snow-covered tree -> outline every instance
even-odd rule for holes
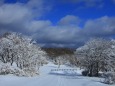
[[[22,34],[12,33],[8,33],[2,36],[4,37],[1,37],[0,42],[0,60],[4,63],[10,63],[12,65],[14,62],[17,66],[17,67],[24,71],[26,75],[30,75],[32,76],[36,74],[37,72],[38,74],[38,70],[41,65],[45,60],[46,53],[43,51],[41,49],[37,43],[30,38],[26,36],[20,35]]]
[[[108,54],[109,58],[107,61],[108,65],[107,66],[107,70],[108,70],[104,75],[105,79],[104,83],[111,84],[113,84],[114,83],[115,85],[115,40],[111,40],[112,44],[111,46],[112,46],[111,52]]]
[[[90,76],[98,76],[98,74],[100,70],[103,71],[107,71],[108,60],[110,57],[108,56],[111,51],[111,42],[107,40],[100,38],[96,38],[98,39],[92,39],[85,44],[85,45],[81,47],[76,50],[76,54],[81,65],[86,68],[86,69],[89,73]]]
[[[6,38],[1,38],[0,41],[0,60],[4,63],[11,62],[11,66],[13,62],[13,52],[12,52],[14,47],[12,41]]]

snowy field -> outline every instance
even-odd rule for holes
[[[81,70],[77,69],[78,70],[72,70],[72,68],[64,66],[65,65],[61,65],[61,70],[55,70],[57,69],[57,65],[54,65],[50,63],[50,64],[44,66],[40,68],[40,75],[35,77],[19,77],[11,75],[5,75],[7,76],[0,75],[0,86],[111,86],[106,84],[101,83],[102,78],[101,80],[101,78],[89,77],[85,77],[81,76]],[[113,86],[115,85],[110,85]]]

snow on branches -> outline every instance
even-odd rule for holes
[[[115,65],[114,67],[115,63],[115,41],[113,40],[107,40],[100,38],[95,38],[97,39],[92,39],[88,41],[85,45],[77,49],[76,50],[76,56],[79,61],[80,66],[84,67],[86,70],[88,74],[86,75],[93,76],[99,76],[99,71],[105,72],[109,72],[109,76],[110,75],[115,75]],[[110,74],[111,71],[112,74]],[[113,80],[112,78],[111,80]],[[106,80],[107,82],[107,79]]]
[[[3,35],[0,39],[0,61],[5,64],[6,64],[10,63],[11,67],[13,64],[16,64],[17,67],[24,71],[25,75],[29,76],[33,76],[37,74],[38,74],[38,70],[40,66],[45,60],[46,53],[43,51],[41,49],[37,44],[37,43],[30,38],[26,36],[20,35],[22,34],[14,33],[7,33]]]

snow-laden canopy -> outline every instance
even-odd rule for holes
[[[42,65],[45,60],[46,53],[43,51],[41,49],[37,43],[33,40],[30,38],[26,36],[20,35],[22,34],[12,33],[7,33],[3,35],[0,40],[0,59],[3,64],[5,64],[10,63],[11,65],[11,66],[15,63],[17,66],[19,68],[25,72],[25,73],[29,74],[33,74],[38,73],[38,70],[41,63]]]

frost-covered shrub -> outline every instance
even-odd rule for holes
[[[14,67],[8,64],[1,63],[0,66],[0,75],[4,75],[11,74],[18,76],[26,76],[26,75],[22,70],[17,67]]]
[[[39,74],[38,70],[37,70],[34,68],[24,68],[23,71],[24,71],[26,76],[32,76],[30,77],[35,76]]]
[[[104,83],[109,84],[115,84],[115,72],[108,72],[104,74],[103,77],[105,78]]]
[[[13,72],[9,67],[8,65],[2,65],[2,67],[0,67],[0,75],[12,74]]]

